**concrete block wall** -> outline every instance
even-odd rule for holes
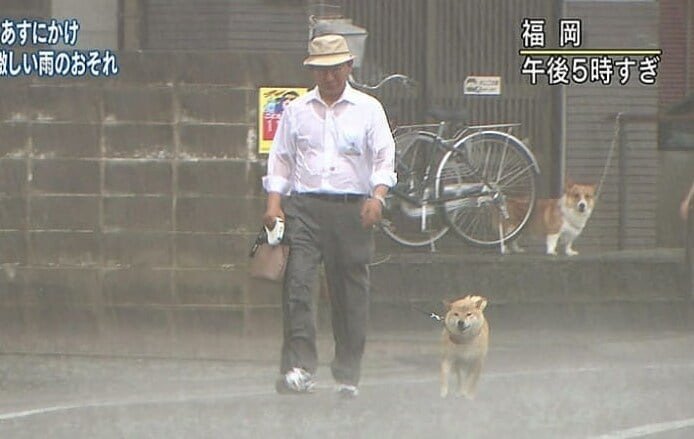
[[[277,285],[252,285],[246,275],[248,245],[257,232],[264,204],[261,180],[266,164],[256,151],[257,87],[267,85],[308,86],[308,75],[300,68],[301,56],[283,54],[126,52],[117,54],[121,73],[110,79],[40,78],[0,79],[0,243],[0,307],[5,318],[0,318],[0,346],[30,331],[45,333],[54,349],[60,346],[55,336],[87,332],[94,336],[108,338],[114,329],[144,328],[173,336],[191,330],[243,333],[250,330],[254,313],[278,304]]]

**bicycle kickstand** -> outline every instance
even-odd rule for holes
[[[510,216],[506,207],[503,203],[500,208],[501,214],[498,223],[498,227],[500,242],[500,254],[505,255],[507,250],[505,241],[504,236],[505,238],[504,227],[504,222],[509,219]]]
[[[499,225],[498,226],[499,230],[500,244],[500,253],[503,255],[507,254],[506,253],[506,247],[504,238],[503,221],[499,221]]]

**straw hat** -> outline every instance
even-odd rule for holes
[[[312,39],[309,43],[308,48],[309,56],[304,60],[303,64],[307,66],[327,67],[341,64],[354,59],[354,55],[350,51],[346,40],[343,36],[335,34],[328,34],[319,36]]]

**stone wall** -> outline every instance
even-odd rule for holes
[[[121,73],[112,78],[0,78],[0,246],[0,320],[7,331],[20,334],[29,330],[43,332],[108,333],[113,326],[147,327],[175,334],[187,325],[209,325],[237,333],[250,330],[244,322],[253,320],[254,311],[277,306],[279,296],[274,285],[251,285],[246,275],[248,245],[257,231],[264,204],[261,182],[266,163],[258,156],[256,143],[257,87],[275,85],[307,86],[309,78],[300,66],[301,58],[294,55],[214,52],[129,52],[117,54]]]

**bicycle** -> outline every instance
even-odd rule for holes
[[[437,112],[438,124],[397,126],[393,131],[396,147],[395,164],[399,182],[387,193],[385,215],[379,226],[387,236],[400,244],[411,247],[432,246],[451,229],[468,243],[478,246],[489,247],[500,245],[503,253],[505,243],[515,239],[529,221],[534,207],[538,183],[539,167],[534,156],[524,143],[507,131],[521,124],[466,125],[461,114]],[[376,90],[388,82],[396,79],[410,85],[415,83],[405,75],[396,74],[387,77],[374,87],[351,80],[356,87],[371,91]],[[451,136],[446,136],[449,122],[464,124]]]

